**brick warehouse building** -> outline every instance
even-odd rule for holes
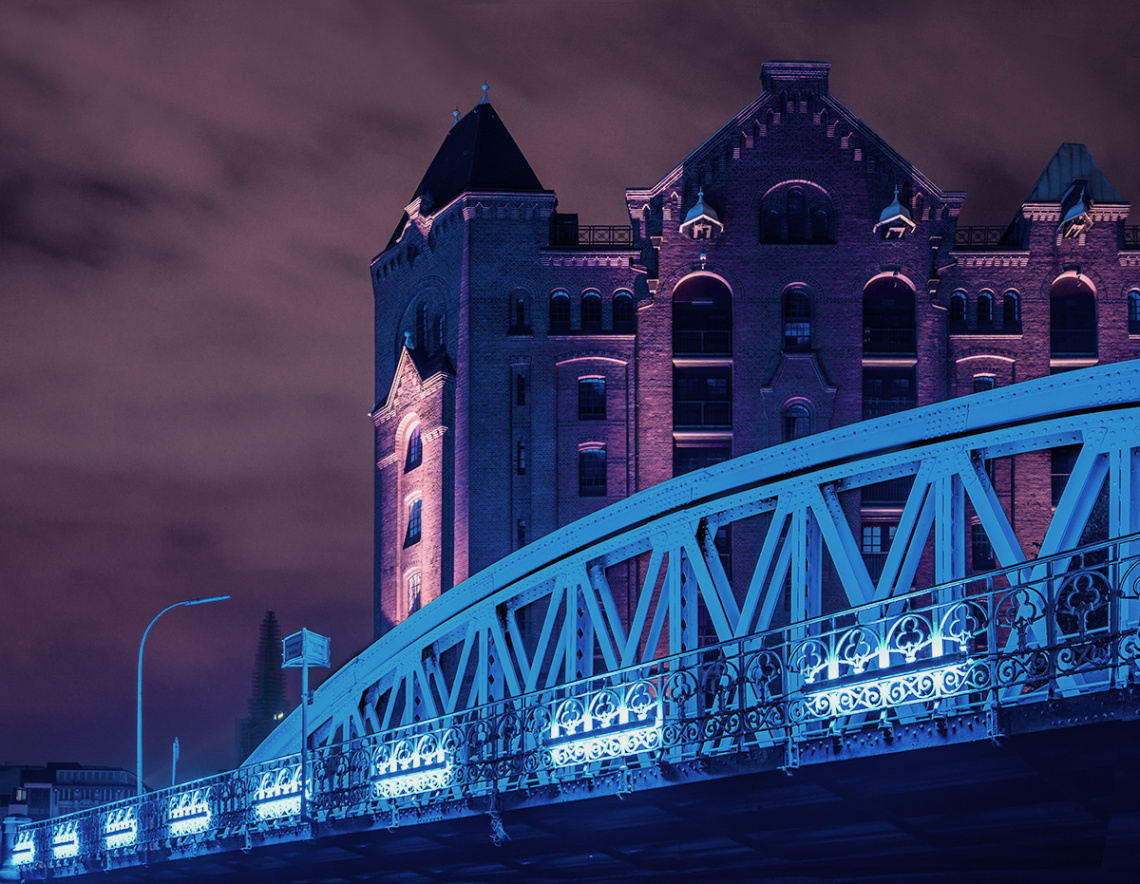
[[[762,94],[651,188],[626,190],[630,227],[590,227],[559,211],[555,193],[544,189],[486,97],[450,130],[388,244],[370,265],[376,302],[376,449],[375,630],[377,636],[450,587],[525,544],[626,495],[689,471],[810,433],[1072,368],[1140,356],[1140,229],[1123,226],[1131,206],[1109,185],[1083,144],[1062,144],[1008,226],[957,228],[964,193],[942,191],[830,96],[826,63],[764,63]],[[1063,451],[998,460],[991,468],[995,488],[1019,534],[1040,537],[1075,456]],[[884,482],[843,501],[873,575],[885,557],[910,480]],[[739,524],[715,538],[727,571],[756,560],[754,534]],[[964,554],[967,570],[992,568],[992,553],[982,533]]]

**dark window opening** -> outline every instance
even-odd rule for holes
[[[674,427],[709,427],[730,428],[732,423],[731,410],[731,369],[726,367],[711,368],[674,368]]]
[[[1019,331],[1021,320],[1019,298],[1016,292],[1012,291],[1008,291],[1004,294],[1002,304],[1003,324],[1004,330],[1008,332],[1012,331],[1014,332]]]
[[[1051,501],[1053,506],[1057,506],[1061,499],[1070,476],[1076,464],[1080,451],[1081,445],[1055,447],[1051,451]]]
[[[411,430],[408,439],[405,468],[406,470],[410,470],[420,465],[422,461],[422,450],[421,427],[417,423]]]
[[[518,440],[516,448],[517,452],[516,461],[516,470],[518,475],[522,475],[526,474],[526,443]]]
[[[600,295],[595,292],[589,292],[583,296],[581,305],[582,313],[582,332],[597,332],[601,330],[602,322],[602,304]]]
[[[990,376],[975,376],[973,379],[973,393],[978,393],[992,391],[996,385],[996,381],[994,377]]]
[[[714,277],[701,275],[691,277],[681,282],[673,292],[673,355],[729,356],[732,352],[732,306],[731,295],[726,285]]]
[[[421,525],[422,503],[422,499],[416,499],[409,504],[407,515],[407,529],[405,543],[406,546],[419,542],[421,535]]]
[[[605,379],[600,377],[585,377],[578,380],[578,394],[579,416],[580,420],[600,420],[606,418],[606,390]]]
[[[971,539],[972,567],[974,571],[983,571],[992,570],[995,566],[995,559],[994,552],[983,525],[974,522],[971,526]]]
[[[964,293],[960,292],[955,292],[951,297],[950,301],[949,318],[951,323],[965,324],[965,316],[966,308],[966,297]]]
[[[993,318],[992,307],[992,297],[987,293],[981,293],[978,298],[976,308],[977,322],[979,327],[987,325],[992,325]]]
[[[915,372],[913,368],[892,369],[886,368],[865,368],[863,372],[863,419],[871,419],[907,410],[916,407],[916,395]]]
[[[882,574],[891,544],[895,536],[897,525],[893,523],[871,523],[862,525],[862,536],[861,551],[869,572],[871,579],[877,581]]]
[[[526,521],[520,518],[517,522],[517,547],[521,548],[526,545]]]
[[[811,335],[812,305],[810,296],[802,289],[793,289],[784,293],[783,304],[784,351],[802,351],[809,350],[811,345]]]
[[[801,188],[795,187],[788,190],[786,200],[788,232],[788,241],[793,242],[803,242],[806,237],[805,212],[805,197],[804,192]]]
[[[559,291],[552,294],[550,305],[550,333],[564,333],[569,331],[571,319],[570,302],[569,295],[563,291]]]
[[[579,496],[605,496],[607,492],[606,473],[606,451],[604,447],[595,447],[579,449]]]
[[[863,305],[864,336],[863,351],[864,356],[916,355],[915,314],[915,303],[914,292],[907,283],[896,276],[884,276],[871,281],[864,290]]]
[[[1130,335],[1140,334],[1140,291],[1134,290],[1128,294],[1128,331]]]
[[[634,324],[634,311],[632,295],[625,292],[618,292],[613,299],[613,313],[614,331],[618,333],[632,333]]]
[[[527,394],[527,380],[525,376],[521,374],[516,374],[516,406],[523,406],[526,404]]]
[[[1095,297],[1091,287],[1079,277],[1065,276],[1053,284],[1050,297],[1051,357],[1096,358],[1097,352]]]
[[[731,447],[728,442],[687,444],[674,442],[673,459],[673,476],[679,476],[720,463],[731,458]]]
[[[421,572],[414,572],[407,577],[407,583],[408,615],[413,614],[420,609],[422,603],[421,598]]]
[[[810,435],[812,431],[811,411],[803,404],[796,403],[789,406],[784,413],[784,441],[793,441]]]

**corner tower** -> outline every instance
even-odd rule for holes
[[[503,379],[493,377],[478,349],[491,328],[501,337],[504,325],[495,306],[505,262],[536,251],[547,238],[556,198],[543,187],[485,94],[481,102],[453,125],[425,173],[385,249],[370,264],[375,300],[375,342],[376,402],[371,413],[375,427],[375,637],[479,568],[510,552],[509,532],[502,538],[480,536],[472,563],[472,531],[495,512],[495,503],[473,462],[485,462],[501,429],[501,417],[485,406]]]

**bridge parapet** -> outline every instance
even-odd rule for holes
[[[1132,686],[1140,673],[1140,640],[1133,612],[1140,597],[1140,536],[1134,535],[1038,559],[1031,568],[1009,568],[681,653],[319,748],[313,760],[306,819],[302,819],[300,760],[293,754],[134,799],[13,829],[5,846],[4,868],[29,880],[41,880],[215,852],[244,849],[350,826],[390,826],[485,812],[497,802],[536,794],[554,800],[562,786],[589,783],[590,794],[623,792],[676,779],[679,770],[721,759],[730,763],[766,753],[772,764],[794,769],[805,746],[848,740],[933,723],[944,730],[959,719],[986,720],[987,730],[971,738],[1000,737],[1002,711]]]

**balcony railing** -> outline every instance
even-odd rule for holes
[[[598,225],[554,224],[551,229],[550,246],[555,247],[625,248],[633,248],[633,232],[631,226],[611,225]]]
[[[674,401],[674,426],[719,427],[732,427],[731,402],[698,402]]]
[[[900,397],[896,398],[863,398],[862,418],[866,420],[893,414],[916,407],[916,399],[912,397]]]
[[[1051,333],[1051,357],[1097,357],[1097,350],[1096,329],[1076,329],[1052,328]]]
[[[914,329],[886,328],[864,328],[863,355],[895,356],[911,356],[916,355],[916,335]]]
[[[674,329],[673,336],[673,347],[674,355],[730,356],[732,352],[732,334],[730,330],[694,330]]]

